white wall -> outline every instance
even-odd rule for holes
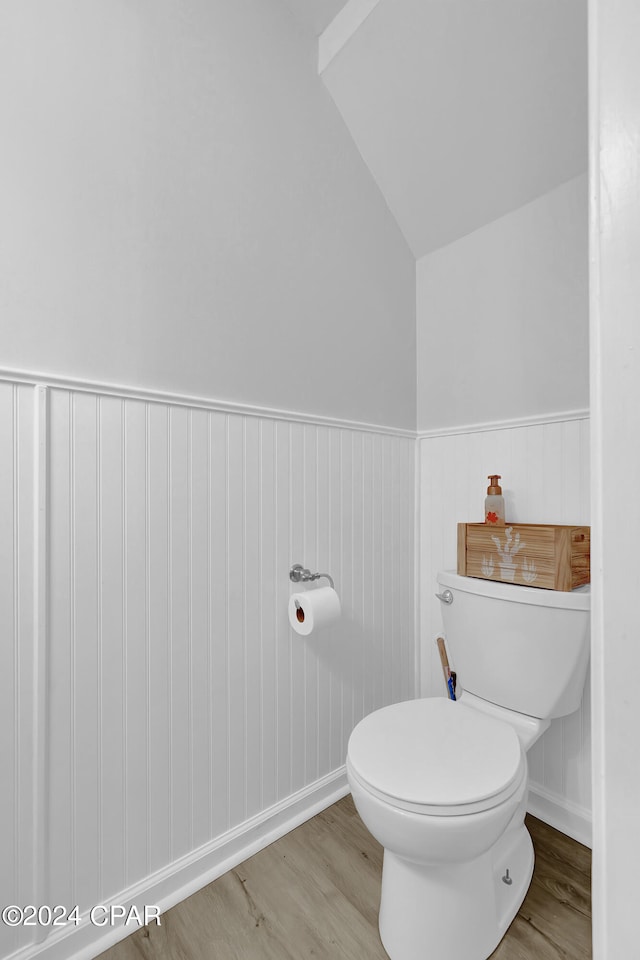
[[[587,176],[580,176],[512,213],[419,260],[417,268],[418,429],[423,430],[538,416],[588,408],[588,267]]]
[[[185,0],[143,0],[134,4],[72,0],[6,0],[0,9],[0,210],[0,255],[4,276],[0,291],[1,366],[153,388],[373,423],[415,427],[415,266],[413,257],[316,73],[316,42],[280,0]]]
[[[497,429],[485,428],[477,431],[435,435],[420,440],[420,617],[421,687],[424,695],[446,695],[435,639],[443,630],[440,602],[435,598],[437,572],[457,567],[457,522],[482,520],[487,474],[499,471],[503,476],[507,518],[515,522],[589,524],[589,423],[587,419]],[[590,692],[587,682],[581,709],[571,716],[553,721],[551,727],[529,753],[530,785],[529,810],[584,843],[591,844]],[[455,667],[455,645],[449,649]]]
[[[594,775],[593,960],[632,956],[637,952],[638,932],[637,862],[640,858],[638,734],[640,719],[637,679],[640,674],[639,616],[640,574],[636,549],[640,534],[640,500],[638,496],[640,416],[640,325],[637,318],[640,299],[640,62],[637,55],[640,32],[640,8],[635,0],[590,0],[591,181],[591,248],[592,386],[594,427],[593,490],[595,545],[592,564],[594,601],[592,654],[594,666],[593,701]]]
[[[4,783],[0,796],[0,902],[79,904],[81,911],[104,902],[170,905],[347,791],[344,767],[347,739],[355,723],[372,709],[415,694],[415,641],[412,563],[414,547],[415,440],[403,436],[223,412],[215,407],[150,402],[142,395],[112,395],[57,386],[45,390],[49,410],[37,418],[36,388],[0,381],[0,532],[7,547],[0,555],[1,604],[0,747]],[[344,608],[339,624],[303,639],[288,625],[289,567],[295,561],[332,574]],[[86,917],[80,926],[52,930],[0,926],[0,956],[33,957],[32,936],[49,933],[42,950],[49,960],[66,960],[82,947],[90,956],[106,946],[101,936],[119,933],[91,926]],[[35,500],[47,539],[34,554]],[[33,565],[45,571],[34,594]],[[33,608],[47,611],[44,622],[34,623]],[[36,683],[34,664],[49,663]]]

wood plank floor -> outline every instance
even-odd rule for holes
[[[100,960],[299,960],[308,956],[318,960],[388,960],[378,936],[377,923],[383,851],[363,825],[348,796],[162,915],[162,925],[143,928],[101,955]],[[537,855],[534,877],[526,899],[504,939],[492,955],[492,960],[585,960],[591,957],[590,850],[532,817],[526,817]]]

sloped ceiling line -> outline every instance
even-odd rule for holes
[[[417,260],[510,213],[583,174],[587,168],[587,6],[584,0],[482,0],[348,0],[318,39],[322,79]]]
[[[349,0],[339,12],[319,37],[318,52],[318,70],[321,75],[331,61],[342,49],[378,4],[381,0]]]

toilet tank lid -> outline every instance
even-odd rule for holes
[[[570,591],[558,591],[458,575],[455,571],[447,570],[438,572],[437,582],[443,587],[456,591],[513,602],[546,607],[590,611],[590,585],[588,584]]]

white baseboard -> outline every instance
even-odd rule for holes
[[[349,792],[345,767],[343,766],[222,835],[109,899],[105,905],[118,904],[127,907],[135,903],[141,912],[144,905],[157,905],[164,912],[343,797]],[[100,927],[91,925],[87,911],[78,926],[60,927],[42,942],[24,947],[10,955],[9,960],[90,960],[135,931],[137,926]]]
[[[529,789],[528,812],[544,822],[588,847],[592,848],[592,820],[590,811],[546,790],[538,784],[530,782]]]

